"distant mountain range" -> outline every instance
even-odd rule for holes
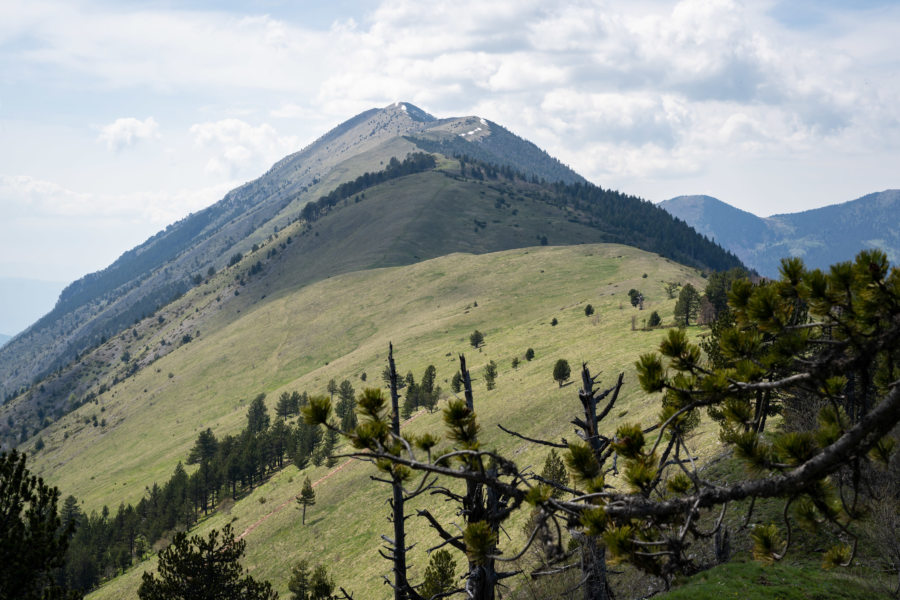
[[[736,208],[713,197],[701,195],[681,196],[661,202],[659,206],[734,253],[748,266],[769,277],[777,277],[781,258],[789,256],[801,257],[807,266],[824,269],[837,262],[851,260],[863,248],[881,248],[893,264],[900,264],[900,190],[886,190],[843,203],[796,213],[774,215],[764,218]]]

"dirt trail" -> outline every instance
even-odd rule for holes
[[[239,541],[248,535],[270,518],[295,501],[299,495],[290,498],[278,506],[273,510],[245,529],[237,538]],[[349,458],[348,460],[339,465],[311,484],[314,489],[322,483],[352,463],[359,462]],[[426,412],[421,410],[415,414],[401,424],[402,427]]]

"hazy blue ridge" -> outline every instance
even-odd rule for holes
[[[789,256],[802,258],[808,267],[826,269],[834,263],[850,260],[862,249],[877,248],[884,250],[893,264],[900,264],[900,190],[887,190],[870,194],[851,201],[796,213],[775,215],[763,218],[741,210],[710,196],[681,196],[662,202],[659,206],[735,253],[746,265],[769,277],[777,277],[781,258]]]

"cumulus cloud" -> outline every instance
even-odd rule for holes
[[[102,194],[73,190],[56,183],[32,177],[0,175],[0,204],[3,208],[4,219],[0,228],[0,270],[6,275],[33,277],[38,274],[42,277],[71,281],[88,272],[106,267],[124,251],[137,245],[169,224],[220,199],[237,182],[231,181],[202,188],[167,191],[152,190],[117,194]]]
[[[73,190],[59,184],[28,176],[14,176],[0,175],[0,203],[4,208],[4,217],[10,220],[25,218],[75,219],[84,218],[101,218],[136,223],[146,223],[154,227],[168,224],[191,212],[202,209],[224,196],[238,182],[228,181],[212,186],[195,189],[183,189],[172,191],[155,191],[149,190],[118,194],[101,194]]]
[[[298,142],[296,136],[282,136],[271,126],[264,123],[255,127],[241,120],[232,118],[213,122],[198,123],[191,126],[190,131],[196,145],[212,149],[214,156],[209,159],[206,168],[209,173],[228,175],[234,175],[257,167],[261,164],[271,163],[288,153],[297,149]]]
[[[0,29],[0,40],[28,39],[9,63],[36,67],[105,90],[145,92],[217,105],[224,99],[256,109],[252,116],[226,110],[189,113],[190,135],[205,163],[206,177],[249,177],[359,111],[398,100],[411,101],[437,116],[476,114],[493,120],[530,139],[598,183],[637,189],[646,176],[673,177],[709,173],[726,159],[743,162],[768,155],[789,155],[815,160],[829,153],[831,163],[873,151],[900,152],[900,81],[895,77],[900,6],[886,4],[867,10],[846,10],[833,3],[817,5],[815,22],[799,27],[777,15],[786,3],[730,0],[626,1],[579,0],[551,3],[534,0],[459,0],[451,4],[403,0],[385,0],[371,12],[337,20],[328,28],[314,28],[275,7],[266,15],[163,8],[151,3],[134,10],[110,10],[57,0],[9,0],[13,7]],[[155,122],[119,120],[105,128],[100,140],[115,151],[159,134]],[[278,130],[256,119],[275,121]]]
[[[112,151],[119,151],[137,144],[140,140],[151,139],[157,139],[161,137],[158,124],[152,116],[142,120],[131,117],[117,119],[113,122],[102,127],[97,140],[106,144],[107,148]]]

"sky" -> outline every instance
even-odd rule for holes
[[[102,268],[168,224],[219,200],[226,191],[265,172],[269,166],[359,112],[396,101],[410,102],[438,117],[474,115],[490,119],[531,140],[596,184],[659,201],[682,194],[708,194],[761,216],[834,204],[900,184],[900,1],[768,0],[741,2],[729,0],[552,2],[525,0],[430,2],[423,0],[372,0],[317,2],[306,0],[0,0],[0,277],[66,282]]]

